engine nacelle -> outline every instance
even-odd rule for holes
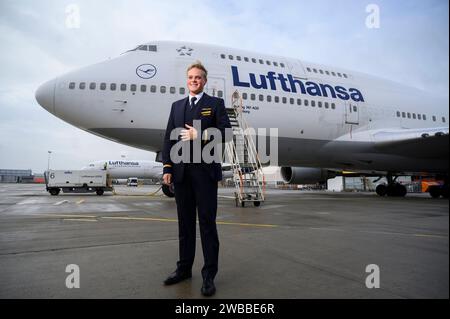
[[[333,178],[337,175],[335,173],[326,169],[317,168],[301,167],[282,167],[280,172],[282,177],[284,181],[290,184],[308,184],[325,183],[329,178]]]
[[[233,176],[233,171],[231,170],[227,170],[229,171],[222,171],[222,176],[223,180],[230,178],[234,177]]]

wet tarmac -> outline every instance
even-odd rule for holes
[[[373,193],[345,193],[268,190],[265,203],[260,206],[236,207],[232,197],[233,189],[219,189],[218,227],[220,242],[219,272],[215,280],[217,291],[215,298],[449,298],[449,201],[445,199],[433,199],[427,194],[410,194],[405,198],[381,198]],[[192,278],[173,286],[164,286],[163,281],[175,268],[178,255],[178,240],[175,201],[156,192],[157,186],[143,186],[136,188],[116,186],[116,195],[109,193],[99,197],[94,194],[63,194],[52,196],[46,192],[43,185],[19,184],[0,184],[0,298],[203,298],[200,292],[203,258],[199,235],[197,230],[197,252]],[[75,265],[79,271],[79,288],[67,288],[76,282],[74,269],[67,265]]]

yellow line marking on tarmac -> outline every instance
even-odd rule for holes
[[[258,224],[244,223],[230,222],[218,221],[217,224],[230,225],[244,226],[259,227],[279,227],[278,225],[264,224]]]
[[[138,217],[114,216],[107,216],[101,217],[103,216],[81,215],[68,215],[44,214],[39,216],[52,217],[61,217],[66,219],[64,220],[81,220],[86,221],[92,219],[89,221],[98,221],[93,219],[101,219],[122,220],[150,221],[173,222],[178,222],[178,219],[162,218]],[[267,224],[263,224],[243,223],[233,222],[217,221],[216,224],[229,225],[241,226],[252,227],[280,227],[277,225]]]
[[[77,200],[76,204],[80,204],[84,202],[85,200],[86,199],[82,199],[78,201]]]
[[[116,193],[115,196],[131,197],[141,197],[145,196],[150,197],[165,197],[165,195],[159,194],[152,194],[154,193],[146,194],[137,195],[135,194],[124,194]]]
[[[437,238],[448,238],[448,236],[435,235],[423,234],[414,234],[415,237],[422,237]]]
[[[104,219],[108,219],[127,220],[137,220],[154,221],[173,222],[178,222],[178,220],[177,219],[159,218],[140,217],[119,217],[121,216],[115,217],[111,217],[108,216],[104,217],[100,217],[100,218]]]
[[[127,220],[138,220],[153,221],[174,222],[178,222],[178,219],[158,218],[138,217],[110,217],[106,216],[108,217],[99,217],[105,219]],[[259,224],[243,223],[229,222],[218,221],[215,223],[219,224],[230,225],[247,226],[260,227],[279,227],[276,225]]]
[[[69,219],[62,219],[65,221],[77,221],[92,222],[97,222],[97,220],[95,219],[84,219],[80,218],[76,219],[77,218],[73,218]]]

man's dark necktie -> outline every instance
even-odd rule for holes
[[[195,106],[195,101],[198,99],[196,97],[192,97],[191,100],[190,106],[191,110],[193,110]]]

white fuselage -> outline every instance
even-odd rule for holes
[[[163,171],[163,165],[158,162],[146,160],[106,160],[102,161],[97,161],[90,163],[85,167],[81,169],[88,170],[99,170],[104,169],[108,171],[112,178],[117,179],[123,179],[131,177],[136,177],[142,179],[161,179]]]
[[[232,93],[237,90],[243,98],[243,106],[247,123],[255,128],[278,128],[278,166],[304,166],[385,171],[447,171],[449,166],[441,159],[425,159],[381,153],[371,149],[370,142],[353,139],[360,132],[367,132],[384,128],[392,129],[448,127],[448,101],[396,83],[353,71],[306,62],[301,60],[201,44],[161,41],[124,53],[118,57],[65,74],[41,86],[36,94],[39,103],[50,112],[69,123],[92,133],[118,142],[154,152],[161,151],[164,134],[172,102],[187,97],[186,82],[186,67],[196,60],[201,60],[208,70],[207,94],[224,97],[226,106],[230,106]]]

